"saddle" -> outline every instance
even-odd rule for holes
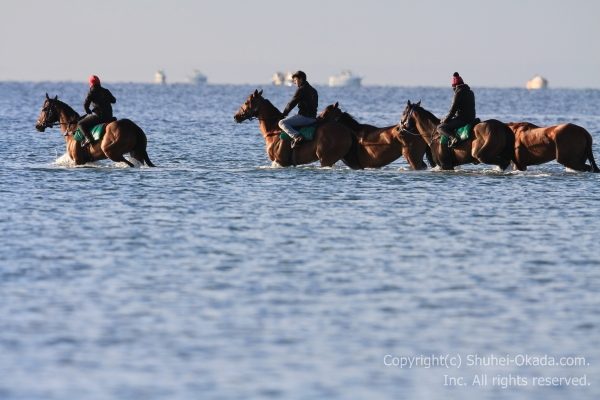
[[[102,124],[98,124],[91,128],[90,132],[95,141],[99,140],[103,137],[107,123],[100,123]],[[78,126],[76,130],[73,134],[73,138],[78,142],[82,142],[85,138],[85,137],[83,133],[79,127]]]
[[[297,127],[295,128],[300,134],[303,137],[304,141],[313,141],[315,132],[318,126],[318,122],[311,123],[313,124]],[[287,141],[291,141],[291,139],[287,133],[281,130],[280,138]]]
[[[106,125],[117,120],[117,118],[113,117],[109,120],[110,121],[98,124],[91,128],[90,132],[95,142],[101,139],[105,133]],[[83,133],[78,126],[76,130],[73,134],[73,138],[78,142],[84,141],[85,137]]]
[[[447,136],[443,135],[440,140],[442,144],[448,147],[453,147],[470,139],[473,137],[473,130],[476,125],[482,121],[477,117],[473,122],[465,125],[458,128],[454,131],[454,135],[456,140],[452,141]]]

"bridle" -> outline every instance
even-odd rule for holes
[[[267,121],[280,120],[284,117],[275,115],[265,118],[258,117],[259,110],[265,99],[261,97],[256,97],[257,101],[254,107],[248,107],[245,103],[242,107],[241,121],[250,120],[256,119],[260,121]]]
[[[42,127],[47,128],[53,128],[55,124],[61,124],[59,121],[58,113],[54,105],[51,100],[47,100],[48,104],[41,109],[44,114],[44,120],[41,124]],[[58,115],[52,115],[56,113]],[[52,120],[57,119],[54,121]]]
[[[256,103],[254,107],[248,107],[246,103],[242,106],[242,112],[240,116],[242,120],[251,120],[255,118],[257,118],[258,113],[261,102],[257,101],[254,103]]]
[[[408,121],[412,118],[414,111],[414,107],[410,105],[410,110],[405,120],[405,123],[400,123],[398,127],[399,128],[398,130],[409,134],[415,136],[421,136],[418,132],[414,132],[410,130],[410,128],[406,122]]]
[[[56,104],[55,104],[53,99],[47,99],[48,105],[43,107],[42,110],[44,114],[44,119],[41,125],[44,128],[52,128],[56,125],[64,125],[69,126],[77,123],[76,121],[66,122],[60,122],[58,112],[56,108]],[[67,129],[64,134],[64,136],[68,136],[70,132]]]

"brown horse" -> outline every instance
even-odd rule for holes
[[[528,165],[536,165],[555,160],[564,166],[577,171],[600,172],[595,162],[592,150],[592,138],[589,132],[580,126],[571,123],[545,127],[540,127],[527,122],[509,123],[509,128],[515,133],[515,166],[522,171],[526,170]],[[585,164],[588,159],[591,165]]]
[[[427,169],[426,165],[423,161],[423,156],[429,148],[420,135],[407,135],[406,139],[396,125],[381,128],[366,124],[360,124],[349,114],[341,110],[337,102],[326,107],[318,118],[324,121],[333,121],[338,122],[352,130],[355,138],[351,151],[341,160],[352,169],[380,168],[396,160],[403,155],[413,169]]]
[[[262,97],[262,91],[255,90],[247,99],[234,116],[235,122],[240,123],[251,118],[258,118],[259,126],[266,144],[266,150],[269,158],[282,166],[299,165],[320,161],[321,166],[331,166],[347,154],[352,144],[352,132],[347,128],[339,123],[331,122],[317,123],[314,140],[305,142],[291,150],[291,142],[280,138],[281,130],[278,125],[279,121],[284,118],[282,113],[268,100]]]
[[[131,167],[135,166],[124,158],[123,154],[128,153],[140,163],[145,163],[150,167],[154,167],[146,151],[147,139],[142,129],[133,122],[127,119],[123,119],[111,122],[106,125],[104,134],[101,140],[82,148],[73,136],[80,118],[77,112],[56,97],[51,99],[46,92],[46,99],[35,127],[38,131],[42,132],[58,123],[65,139],[67,152],[72,160],[78,165],[108,158],[116,162],[124,162]]]
[[[502,170],[506,169],[514,157],[513,151],[514,137],[512,132],[505,123],[492,119],[476,124],[473,129],[473,138],[461,143],[454,148],[449,148],[441,143],[441,135],[437,130],[440,120],[431,113],[420,106],[420,102],[412,104],[409,100],[401,118],[400,125],[406,131],[420,134],[430,147],[435,162],[445,170],[451,170],[456,166],[469,163],[498,165]]]

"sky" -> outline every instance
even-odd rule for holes
[[[0,81],[85,81],[90,74],[98,74],[104,82],[151,82],[157,70],[164,69],[168,82],[185,82],[195,68],[207,75],[209,83],[268,83],[274,71],[305,70],[311,83],[325,83],[329,77],[347,68],[362,77],[365,85],[447,86],[454,71],[460,72],[466,83],[481,87],[523,87],[526,81],[538,73],[547,78],[551,87],[600,88],[600,0],[504,0],[500,1],[468,0],[435,1],[431,0],[298,0],[207,1],[198,0],[2,0],[0,4]]]

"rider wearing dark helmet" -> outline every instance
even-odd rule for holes
[[[450,147],[456,143],[457,139],[454,134],[455,130],[465,125],[473,123],[476,119],[475,102],[474,93],[467,84],[465,84],[461,76],[455,71],[452,80],[452,87],[454,91],[454,98],[449,113],[440,122],[438,129],[440,133],[448,137]]]
[[[99,77],[93,74],[89,79],[90,89],[86,97],[84,104],[84,108],[87,115],[79,121],[79,127],[85,137],[85,141],[82,141],[81,146],[83,147],[93,142],[94,140],[90,132],[91,128],[98,124],[113,121],[113,116],[112,105],[117,101],[109,90],[101,86]],[[92,105],[92,110],[90,110],[90,105]]]
[[[284,119],[279,121],[279,127],[291,137],[292,141],[292,148],[302,141],[302,137],[296,129],[296,127],[309,125],[315,122],[316,118],[318,103],[318,92],[306,81],[306,74],[302,71],[298,71],[292,75],[294,83],[299,87],[290,102],[288,103],[283,112]],[[288,113],[297,105],[298,107],[298,114],[293,116],[287,117]]]

